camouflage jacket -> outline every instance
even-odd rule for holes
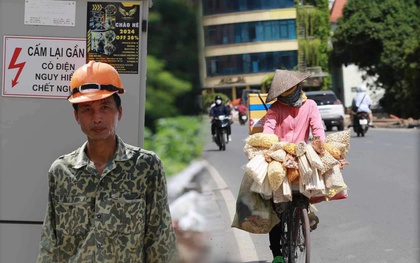
[[[118,136],[118,148],[115,154],[100,176],[93,163],[88,158],[84,151],[86,143],[79,149],[69,154],[59,157],[52,165],[49,171],[49,196],[46,214],[43,226],[37,263],[58,262],[99,262],[103,263],[114,262],[135,263],[166,262],[176,262],[177,251],[176,246],[176,239],[172,224],[167,198],[167,185],[164,171],[160,160],[154,153],[124,143]]]

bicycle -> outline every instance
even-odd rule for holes
[[[286,263],[310,263],[310,225],[308,213],[309,205],[309,199],[305,196],[298,192],[293,192],[293,200],[286,203],[280,203],[275,206],[276,212],[281,220],[279,224],[280,224],[282,236],[281,234],[280,244],[282,247],[283,256]]]

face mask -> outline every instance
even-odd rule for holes
[[[216,100],[216,104],[219,105],[223,102],[220,100]]]

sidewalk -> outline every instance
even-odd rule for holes
[[[420,128],[420,121],[412,118],[404,119],[398,117],[393,115],[389,115],[389,117],[383,117],[385,116],[378,117],[374,115],[373,118],[373,125],[377,128]],[[347,113],[345,120],[345,124],[344,127],[348,127],[350,123],[350,117]]]
[[[221,212],[212,191],[214,183],[208,175],[203,162],[199,161],[193,161],[190,166],[180,173],[168,179],[168,193],[171,212],[181,258],[181,263],[221,263],[221,258],[224,254],[224,240],[224,224]]]

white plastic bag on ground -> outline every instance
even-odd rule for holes
[[[170,204],[170,209],[172,220],[177,221],[179,226],[183,230],[202,231],[206,231],[208,227],[205,217],[201,215],[201,210],[203,209],[200,204],[202,199],[200,194],[196,191],[189,191],[175,200],[175,201]]]

